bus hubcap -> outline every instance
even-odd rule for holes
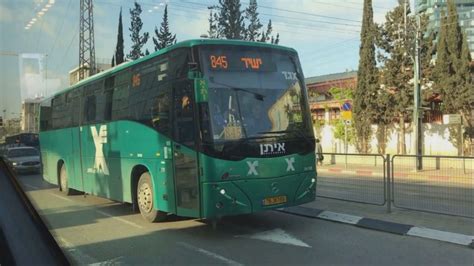
[[[141,209],[147,213],[151,211],[152,207],[152,196],[151,187],[147,184],[142,184],[139,189],[138,194],[138,202]]]

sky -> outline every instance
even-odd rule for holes
[[[25,53],[39,53],[46,54],[45,64],[48,78],[60,79],[63,89],[68,86],[68,72],[79,64],[79,0],[53,0],[54,4],[39,19],[36,14],[51,0],[0,0],[0,116],[5,108],[7,118],[18,117],[21,108],[18,54]],[[358,52],[360,41],[360,28],[362,17],[363,0],[334,1],[330,0],[257,0],[261,22],[265,25],[272,20],[274,34],[280,33],[280,45],[292,47],[298,51],[305,77],[355,70],[358,65]],[[178,41],[198,38],[203,34],[207,33],[209,12],[207,6],[217,4],[218,0],[136,0],[142,7],[143,30],[151,34],[146,46],[150,51],[154,51],[152,39],[155,26],[159,27],[162,21],[164,6],[167,2],[171,31],[177,35]],[[94,22],[96,61],[110,62],[115,49],[119,11],[122,7],[125,48],[125,54],[130,51],[130,9],[133,5],[133,0],[94,0]],[[385,14],[397,5],[397,0],[373,0],[374,20],[379,23],[384,21]],[[28,29],[24,29],[31,19],[36,17],[36,22]],[[243,9],[248,5],[248,0],[241,0]]]

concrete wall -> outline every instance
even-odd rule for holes
[[[458,152],[457,148],[449,141],[449,130],[447,125],[429,123],[423,124],[424,140],[424,155],[450,155],[457,156]],[[335,139],[333,132],[333,126],[324,125],[320,130],[320,134],[319,135],[315,129],[315,135],[320,138],[324,153],[325,152],[344,153],[344,145],[343,140]],[[398,125],[397,125],[389,130],[388,135],[386,153],[391,154],[399,154],[398,147]],[[407,154],[414,154],[414,134],[409,127],[405,135],[406,150]],[[377,130],[377,126],[373,125],[372,128],[372,138],[370,142],[371,144],[371,153],[377,153],[378,144],[375,133]],[[358,153],[354,145],[349,145],[348,150],[349,153]],[[406,125],[408,128],[409,124]]]

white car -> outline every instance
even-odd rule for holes
[[[8,148],[4,155],[5,158],[8,164],[12,167],[15,172],[20,173],[31,173],[29,172],[40,173],[41,171],[41,165],[40,154],[38,150],[32,147],[16,147],[12,148]]]

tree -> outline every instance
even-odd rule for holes
[[[170,31],[169,26],[168,17],[167,6],[166,4],[164,11],[163,20],[162,22],[159,31],[157,27],[155,27],[155,32],[156,38],[154,37],[152,38],[155,45],[155,51],[157,51],[167,47],[176,43],[176,34],[173,35]]]
[[[446,16],[443,11],[440,27],[438,43],[436,64],[433,71],[433,75],[435,83],[435,89],[441,94],[443,111],[446,113],[459,113],[467,124],[468,130],[472,129],[471,118],[471,109],[474,104],[474,89],[470,64],[471,60],[466,38],[458,22],[458,17],[455,4],[453,0],[448,0],[447,5],[448,12]],[[449,128],[451,139],[458,149],[461,154],[463,144],[458,137],[460,134],[457,127],[454,126]]]
[[[211,8],[216,9],[218,13],[217,20],[217,28],[218,36],[228,39],[243,39],[245,36],[245,26],[243,14],[242,15],[240,0],[219,0],[219,5]]]
[[[148,40],[149,36],[149,32],[144,32],[142,36],[140,33],[143,25],[140,15],[142,11],[141,6],[136,2],[134,2],[134,8],[130,9],[131,21],[131,27],[128,29],[131,31],[130,38],[131,36],[132,45],[131,50],[128,56],[129,59],[135,60],[145,55],[141,50]]]
[[[210,11],[210,15],[208,20],[209,24],[209,27],[208,32],[209,38],[219,38],[218,31],[218,24],[217,26],[218,18],[217,13],[215,13],[213,12],[214,8],[212,7],[208,7]]]
[[[245,36],[245,40],[252,41],[256,41],[258,40],[260,35],[261,35],[260,30],[263,26],[260,21],[258,16],[259,14],[257,10],[257,1],[255,0],[250,0],[249,5],[245,11],[245,18],[248,22],[248,25],[246,29]]]
[[[111,67],[114,67],[115,65],[115,55],[113,55],[111,63]]]
[[[269,20],[266,30],[260,30],[263,26],[260,21],[259,14],[257,10],[258,6],[256,0],[250,0],[249,6],[243,11],[239,8],[241,7],[240,0],[219,0],[219,5],[209,6],[210,11],[209,22],[209,28],[208,33],[210,38],[241,39],[250,41],[269,42],[274,44],[278,44],[280,40],[279,33],[275,38],[271,34],[273,29],[271,20]],[[249,25],[246,27],[246,23]]]
[[[380,41],[378,43],[382,50],[382,55],[379,57],[383,64],[383,78],[382,82],[389,91],[380,91],[378,94],[378,101],[385,102],[385,104],[380,104],[378,112],[375,113],[378,125],[383,127],[388,125],[392,119],[398,120],[399,124],[398,130],[399,134],[398,148],[398,152],[402,154],[406,154],[406,147],[405,134],[407,129],[411,128],[410,126],[406,127],[406,122],[411,120],[413,110],[409,110],[413,105],[413,85],[410,81],[414,78],[414,51],[415,35],[410,33],[416,32],[415,18],[407,15],[411,13],[406,1],[399,0],[399,5],[386,14],[386,21],[381,28]],[[386,118],[385,114],[391,116]]]
[[[122,15],[122,9],[120,9],[118,26],[117,41],[115,50],[114,61],[113,65],[118,65],[124,62],[124,43],[123,34]]]
[[[369,152],[369,142],[371,135],[371,126],[374,115],[374,108],[376,105],[376,99],[375,99],[379,85],[378,71],[376,67],[375,50],[375,45],[376,33],[375,26],[373,22],[372,0],[364,0],[363,18],[361,32],[361,43],[359,53],[359,64],[357,78],[357,87],[354,94],[353,108],[354,120],[357,138],[357,147],[359,151],[365,153]]]

